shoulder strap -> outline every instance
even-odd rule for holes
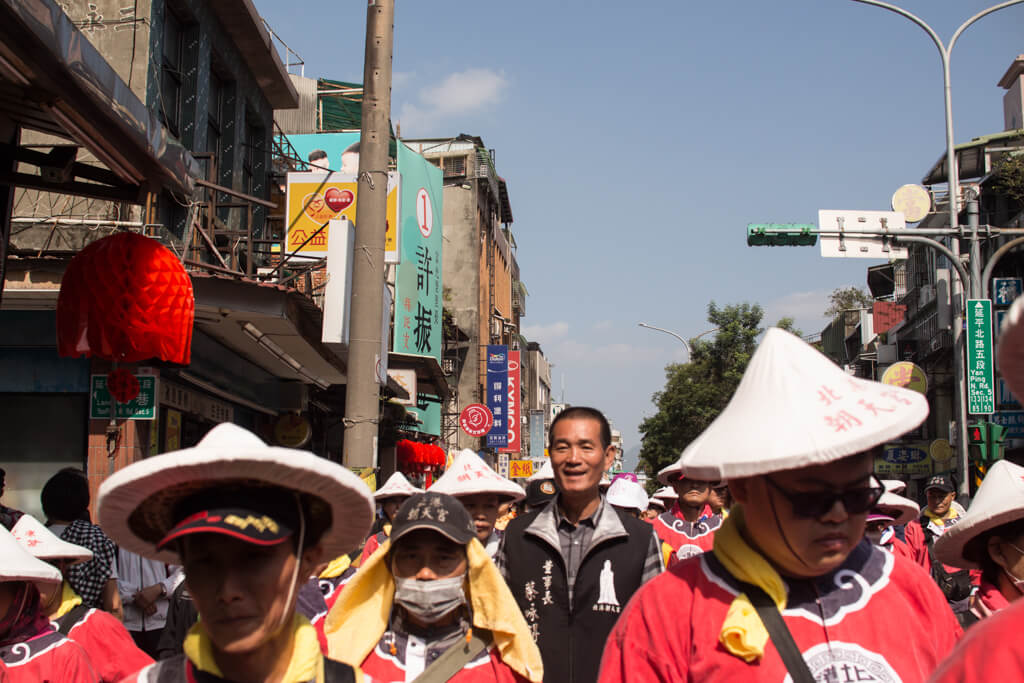
[[[769,634],[770,638],[780,655],[794,683],[814,683],[815,681],[793,638],[773,600],[759,587],[752,584],[741,583],[741,588],[750,600]]]
[[[63,636],[68,636],[71,630],[85,615],[91,609],[88,605],[82,604],[78,604],[57,620],[58,630]]]
[[[355,675],[353,667],[347,664],[325,657],[323,661],[324,663],[324,679],[325,683],[355,683]]]
[[[488,630],[474,628],[471,632],[471,638],[468,643],[464,638],[447,650],[418,676],[414,679],[413,683],[445,683],[457,674],[468,663],[489,647],[493,639],[492,635]]]

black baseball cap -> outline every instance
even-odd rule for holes
[[[175,540],[187,535],[198,533],[213,533],[229,536],[252,544],[264,546],[276,545],[288,539],[293,533],[291,526],[262,512],[238,507],[203,510],[195,513],[178,522],[157,544],[158,551]]]
[[[435,531],[461,545],[467,544],[471,539],[476,537],[475,527],[466,508],[453,496],[446,494],[429,492],[411,495],[398,510],[393,521],[390,538],[393,547],[400,538],[416,530],[427,529]]]
[[[932,489],[938,489],[946,493],[954,492],[955,488],[951,478],[948,474],[939,474],[929,478],[925,487],[925,491]]]
[[[554,497],[557,491],[553,479],[534,480],[528,484],[526,491],[526,496],[522,503],[531,507],[544,505]]]

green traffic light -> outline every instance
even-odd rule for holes
[[[808,224],[748,224],[747,229],[747,246],[814,246],[817,242],[817,231],[816,226]]]

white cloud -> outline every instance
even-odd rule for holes
[[[776,323],[781,317],[793,317],[796,325],[805,335],[818,334],[829,322],[823,314],[828,307],[831,290],[810,290],[790,293],[765,305],[764,325],[770,325]]]
[[[542,344],[548,343],[552,343],[567,336],[569,327],[568,323],[564,321],[558,321],[550,324],[534,325],[527,325],[522,328],[522,333],[529,341],[536,341]]]
[[[419,90],[413,101],[404,101],[398,108],[399,115],[397,119],[405,130],[414,131],[418,134],[426,134],[443,123],[456,122],[458,117],[490,109],[502,100],[507,90],[509,83],[503,73],[483,68],[472,68],[461,72],[452,73],[438,83],[425,86]],[[406,80],[402,85],[410,85]]]

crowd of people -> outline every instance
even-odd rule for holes
[[[474,451],[461,451],[440,478],[424,492],[397,472],[374,492],[351,471],[306,452],[271,446],[232,423],[215,426],[196,446],[136,462],[106,478],[93,506],[83,472],[62,469],[42,489],[43,521],[0,505],[0,681],[183,683],[187,682],[582,682],[722,680],[869,681],[976,681],[1023,670],[1024,648],[1015,636],[1024,618],[1024,581],[1024,468],[1005,460],[992,466],[966,511],[955,499],[955,481],[940,473],[924,481],[925,506],[905,497],[904,482],[875,479],[873,462],[884,444],[917,427],[928,416],[927,400],[919,393],[849,376],[801,340],[775,328],[765,335],[728,407],[657,479],[663,486],[650,497],[633,475],[602,481],[615,456],[609,423],[598,409],[574,406],[555,416],[548,433],[551,476],[520,486],[496,473]],[[1000,349],[1000,361],[1015,390],[1024,389],[1024,372],[1009,374],[1014,350]]]

